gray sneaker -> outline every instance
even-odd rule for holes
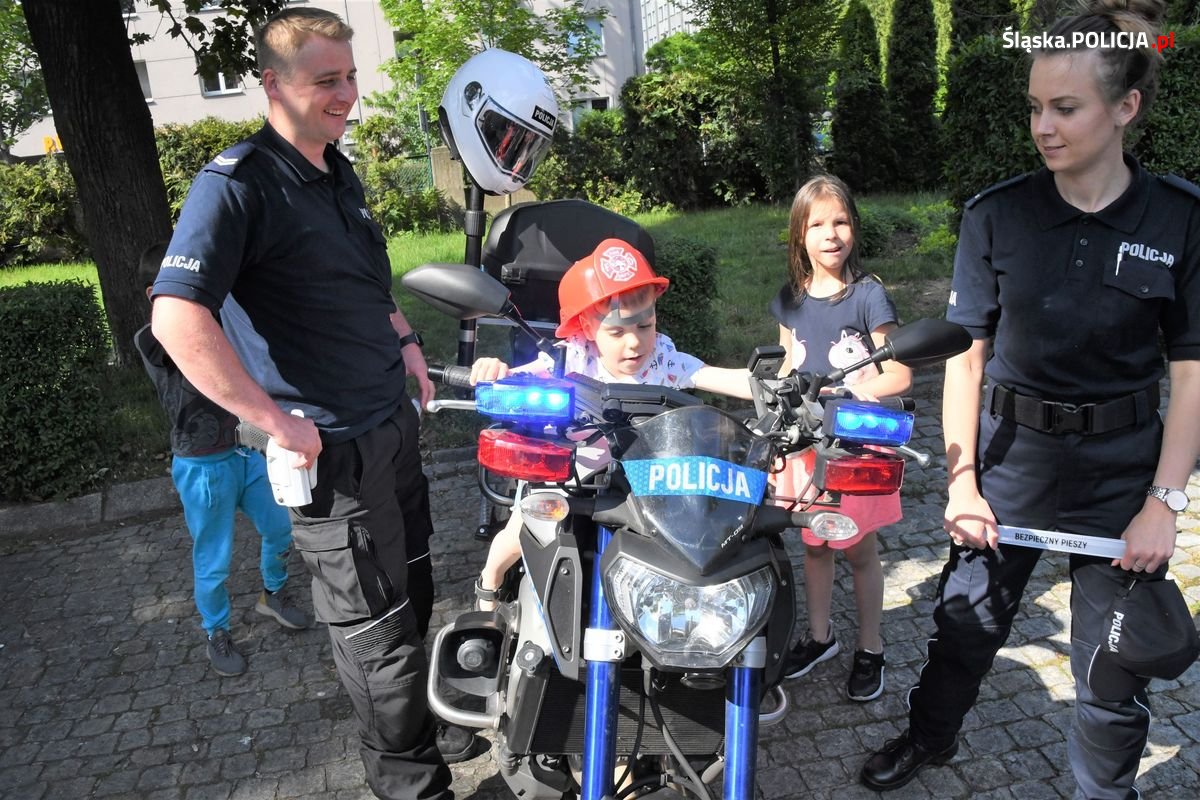
[[[259,613],[272,618],[282,626],[289,629],[298,630],[307,628],[311,625],[307,614],[299,608],[287,602],[284,590],[281,589],[271,594],[265,590],[261,592],[254,609]]]
[[[236,676],[244,673],[246,669],[246,662],[244,657],[236,648],[228,631],[223,629],[218,629],[208,638],[207,653],[209,660],[217,674],[224,676]]]

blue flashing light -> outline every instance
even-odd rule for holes
[[[475,399],[478,412],[493,419],[520,423],[539,424],[566,424],[574,418],[574,387],[564,381],[525,374],[514,374],[492,383],[480,383],[475,388]]]
[[[838,399],[828,401],[825,408],[825,432],[837,438],[864,444],[898,446],[906,444],[911,438],[914,425],[914,415],[910,412],[888,408],[868,402]]]

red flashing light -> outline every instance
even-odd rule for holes
[[[572,450],[563,446],[500,429],[486,429],[480,432],[478,447],[478,462],[489,471],[497,475],[538,482],[563,482],[571,477]]]
[[[828,491],[851,495],[887,495],[899,490],[903,482],[905,461],[902,457],[887,455],[860,455],[824,460],[822,474],[817,474],[817,484]]]

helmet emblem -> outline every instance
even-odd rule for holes
[[[599,257],[599,266],[602,273],[610,280],[617,282],[626,282],[632,279],[637,273],[637,262],[632,253],[620,246],[614,246],[606,249]]]

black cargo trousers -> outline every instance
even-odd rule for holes
[[[418,415],[407,395],[388,419],[352,440],[326,446],[318,458],[318,482],[310,505],[293,510],[293,540],[312,576],[313,604],[317,620],[327,623],[339,677],[352,702],[358,722],[366,781],[378,797],[387,800],[453,800],[450,772],[436,746],[436,722],[427,702],[428,663],[423,640],[431,616],[434,590],[428,540],[432,532],[427,480],[423,474],[418,444]]]
[[[1109,564],[1111,559],[1052,553],[1011,545],[1001,545],[997,551],[953,546],[941,576],[933,617],[937,629],[928,643],[928,659],[909,694],[910,730],[916,742],[932,749],[943,749],[953,743],[1000,648],[1006,643],[1034,568],[1041,557],[1069,560],[1071,591],[1070,663],[1076,691],[1074,724],[1068,734],[1067,758],[1077,783],[1076,797],[1092,800],[1132,800],[1139,796],[1134,784],[1151,721],[1145,684],[1126,702],[1107,702],[1093,695],[1086,680],[1091,658],[1107,629],[1103,622],[1117,590],[1127,583],[1129,574]],[[1052,434],[1031,430],[989,413],[990,397],[980,418],[979,465],[981,488],[999,523],[1116,539],[1144,504],[1146,487],[1152,482],[1164,428],[1157,411],[1139,408],[1136,424],[1100,435]]]

